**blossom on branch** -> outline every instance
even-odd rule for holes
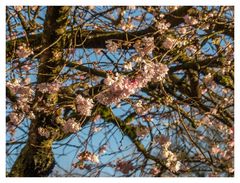
[[[63,125],[63,131],[66,133],[75,133],[79,131],[81,127],[79,123],[76,122],[74,118],[71,118],[67,120]]]
[[[146,55],[151,54],[154,48],[155,48],[154,41],[154,37],[145,37],[147,36],[143,37],[141,40],[137,40],[134,45],[134,47],[140,56],[142,57]]]
[[[19,46],[18,47],[16,51],[16,55],[20,58],[26,58],[32,54],[33,54],[33,52],[31,48],[27,47],[27,45],[25,44],[23,44]]]
[[[45,93],[54,93],[58,92],[61,86],[61,83],[58,81],[54,81],[56,82],[46,83],[41,83],[37,85],[37,88],[40,92]]]
[[[105,105],[107,105],[113,103],[117,104],[121,99],[125,99],[147,85],[150,81],[156,82],[162,80],[167,73],[169,68],[165,65],[161,63],[157,63],[149,62],[143,68],[139,73],[139,74],[134,77],[129,77],[121,75],[117,75],[116,77],[107,76],[107,77],[104,81],[105,84],[110,87],[108,89],[103,91],[96,96],[97,100],[101,103]]]
[[[85,98],[80,95],[78,95],[75,100],[76,105],[76,109],[79,114],[82,115],[87,116],[91,116],[92,109],[94,105],[93,102],[93,100],[88,98]]]

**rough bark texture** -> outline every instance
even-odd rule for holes
[[[45,137],[41,137],[38,133],[38,128],[41,127],[49,128],[53,129],[57,129],[53,122],[54,122],[55,116],[41,112],[40,111],[35,120],[32,120],[29,131],[29,137],[28,141],[13,166],[9,176],[20,177],[33,177],[48,176],[51,172],[54,166],[54,158],[52,150],[52,144],[56,137],[57,136],[53,136],[47,139]],[[44,27],[44,31],[42,35],[42,44],[44,48],[49,47],[40,57],[40,65],[38,73],[38,83],[54,81],[63,66],[61,55],[64,47],[64,34],[66,30],[68,15],[71,7],[48,7],[45,20]],[[51,95],[45,95],[41,97],[51,102],[52,106],[59,100],[55,96]],[[37,99],[42,94],[38,93],[40,94],[36,94],[36,100],[38,103]],[[60,57],[55,57],[57,53]],[[52,45],[50,48],[48,45]]]

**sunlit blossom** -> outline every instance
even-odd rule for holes
[[[91,115],[92,109],[94,105],[93,102],[93,100],[88,98],[84,98],[83,96],[79,95],[78,95],[75,100],[76,106],[77,111],[80,115],[89,116]]]
[[[67,133],[75,133],[79,131],[81,127],[80,124],[81,123],[76,122],[74,118],[71,118],[67,120],[63,125],[63,131]]]

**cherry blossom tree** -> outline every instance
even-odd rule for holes
[[[187,176],[234,176],[234,55],[234,8],[230,6],[85,6],[64,6],[7,6],[6,11],[6,90],[7,106],[6,121],[7,131],[6,154],[7,176],[23,177],[40,176],[154,176],[158,177]]]

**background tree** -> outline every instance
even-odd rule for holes
[[[234,25],[233,7],[224,6],[210,7],[148,6],[120,7],[116,6],[90,7],[77,6],[71,7],[56,6],[52,7],[24,6],[10,6],[6,8],[7,58],[6,90],[7,94],[7,153],[7,176],[233,176],[234,170],[233,160],[234,136],[233,120],[234,90],[234,59],[233,55]]]

